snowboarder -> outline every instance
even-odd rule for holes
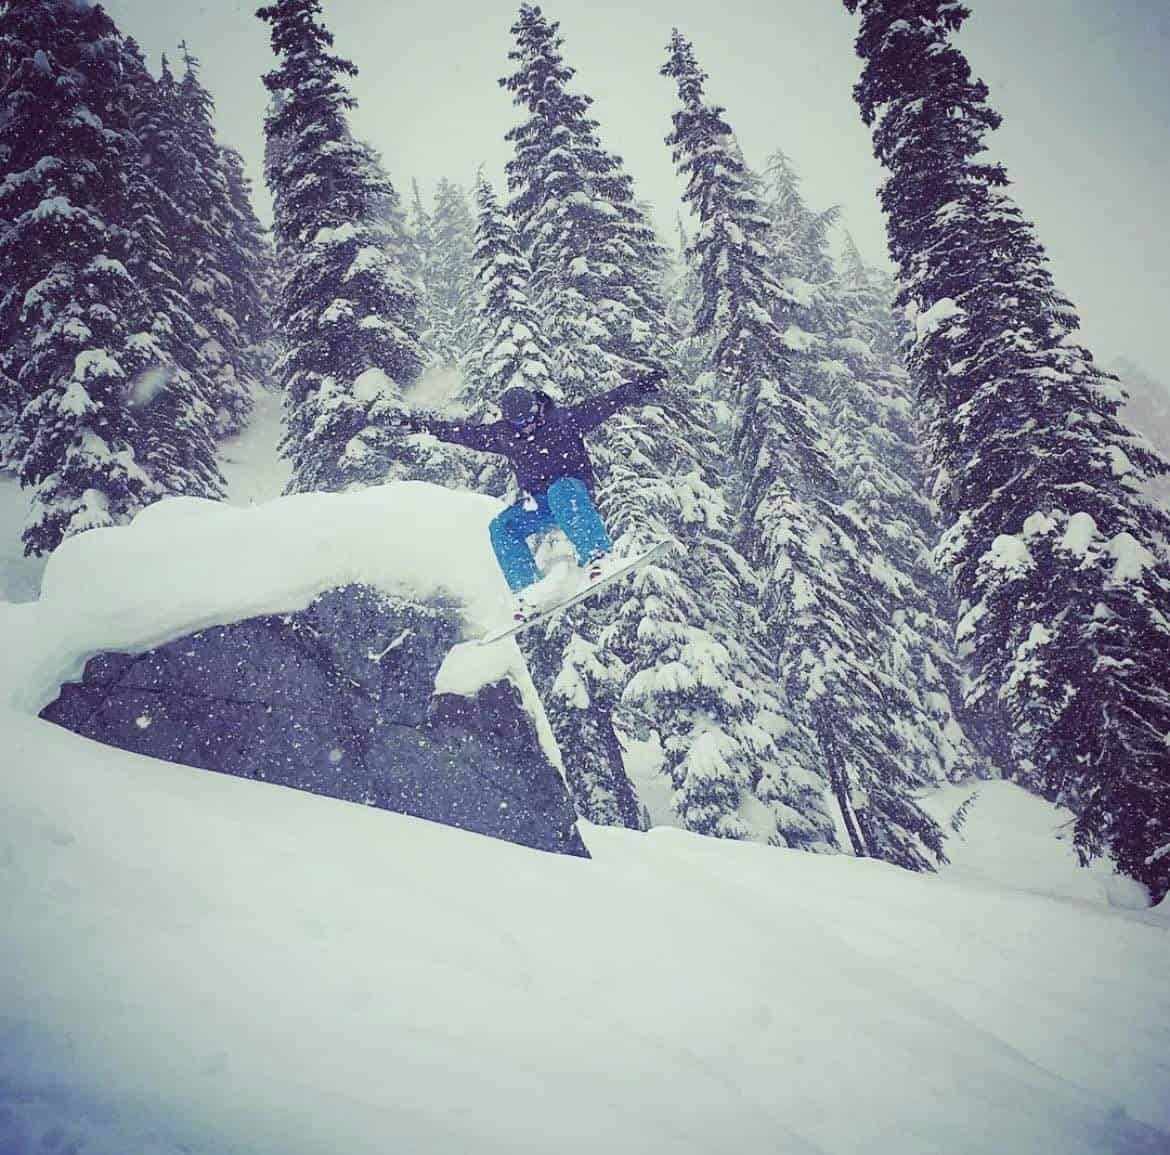
[[[536,609],[527,591],[542,577],[527,541],[528,537],[559,526],[576,549],[579,563],[591,582],[600,578],[613,545],[592,498],[594,475],[583,437],[621,408],[646,402],[658,391],[666,372],[657,368],[594,398],[572,406],[558,405],[548,394],[521,386],[510,386],[500,398],[501,420],[488,423],[450,421],[422,412],[403,412],[400,421],[409,428],[475,450],[502,455],[509,460],[521,491],[520,499],[500,512],[490,524],[492,547],[513,596],[513,619],[524,623]]]

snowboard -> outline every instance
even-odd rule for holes
[[[516,635],[554,615],[591,597],[649,561],[664,554],[671,543],[663,540],[638,555],[623,562],[611,570],[607,570],[597,579],[586,584],[567,597],[558,599],[549,604],[536,608],[529,617],[519,622],[511,621],[489,632],[479,639],[479,644],[488,645]]]

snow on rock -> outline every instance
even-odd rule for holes
[[[511,664],[507,646],[481,645],[476,642],[467,642],[452,648],[448,653],[435,678],[435,692],[456,694],[462,696],[472,697],[484,686],[500,680],[508,675]]]
[[[524,709],[534,721],[541,749],[551,763],[564,773],[562,755],[537,690],[514,637],[486,646],[472,641],[451,648],[435,677],[434,690],[436,694],[449,693],[472,698],[484,687],[503,680],[509,680],[519,692]]]
[[[110,650],[142,651],[212,625],[226,624],[259,615],[301,610],[326,589],[357,582],[410,598],[451,597],[462,606],[469,633],[482,632],[505,612],[508,593],[490,549],[487,525],[500,507],[495,499],[416,482],[402,482],[345,494],[297,494],[245,509],[194,498],[171,498],[146,507],[128,526],[102,528],[68,539],[48,560],[39,603],[0,607],[0,648],[12,659],[0,664],[0,705],[35,713],[51,699],[60,683],[77,677],[88,655]]]

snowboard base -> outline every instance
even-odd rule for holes
[[[513,636],[550,617],[591,597],[649,561],[664,554],[671,543],[663,540],[635,557],[625,561],[613,569],[606,572],[598,579],[588,583],[568,597],[538,608],[530,616],[519,622],[511,622],[487,633],[478,640],[480,645],[488,645]]]

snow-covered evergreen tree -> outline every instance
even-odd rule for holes
[[[928,560],[939,531],[926,500],[905,370],[898,361],[892,285],[885,290],[879,274],[865,267],[851,241],[847,246],[845,276],[839,276],[829,250],[828,231],[837,221],[837,210],[812,211],[803,199],[798,176],[789,158],[778,149],[766,164],[762,183],[766,213],[772,222],[770,249],[782,256],[772,271],[796,300],[781,321],[791,350],[790,367],[824,432],[827,451],[842,488],[844,508],[857,517],[878,547],[859,571],[875,614],[868,627],[882,636],[876,652],[884,675],[904,691],[900,697],[884,694],[877,710],[886,710],[885,726],[901,740],[904,764],[922,784],[963,777],[985,766],[956,715],[962,713],[959,670],[948,639],[953,631],[953,608]]]
[[[721,108],[704,101],[704,79],[690,44],[675,30],[663,74],[676,80],[680,102],[670,138],[676,164],[689,181],[685,196],[700,220],[692,251],[703,292],[695,328],[715,337],[715,364],[734,407],[733,447],[741,474],[740,530],[743,549],[761,577],[760,606],[767,633],[768,655],[782,693],[789,727],[782,749],[788,762],[777,776],[777,802],[793,806],[785,794],[821,775],[833,792],[856,851],[915,867],[928,866],[927,852],[941,854],[941,830],[914,802],[911,790],[922,781],[902,757],[901,741],[891,722],[911,713],[904,690],[882,670],[884,605],[870,571],[879,561],[879,545],[849,506],[818,421],[816,391],[825,385],[817,338],[799,325],[799,310],[807,292],[795,266],[788,284],[776,279],[773,222],[764,211]],[[803,815],[828,843],[835,840],[825,790],[802,796]]]
[[[21,482],[34,488],[33,510],[23,536],[27,552],[43,554],[72,533],[128,519],[158,492],[135,456],[137,425],[125,402],[134,352],[130,345],[136,289],[128,268],[130,92],[121,75],[125,44],[102,8],[45,1],[4,5],[0,13],[0,71],[6,78],[0,115],[0,256],[5,272],[0,301],[0,331],[6,351],[5,370],[10,409],[19,409],[18,427],[9,452],[19,452]]]
[[[233,201],[223,150],[218,146],[214,124],[214,100],[199,79],[199,61],[182,45],[185,73],[177,85],[166,89],[182,129],[183,177],[175,192],[185,234],[177,252],[181,263],[179,273],[197,326],[201,353],[215,386],[215,401],[221,434],[237,432],[247,420],[257,382],[251,372],[255,367],[238,314],[249,309],[247,271],[257,258],[244,250],[255,238],[238,234],[238,229],[253,230],[255,218],[241,217],[241,206]]]
[[[357,68],[331,53],[332,35],[320,22],[320,0],[278,0],[257,13],[269,25],[278,67],[263,78],[274,99],[265,127],[270,141],[279,143],[269,151],[266,177],[274,198],[276,243],[283,273],[277,316],[284,350],[275,370],[286,392],[287,430],[284,448],[293,463],[292,489],[307,490],[381,481],[388,476],[429,476],[428,458],[443,459],[439,450],[413,448],[386,420],[422,367],[416,287],[393,253],[404,234],[396,191],[371,150],[352,138],[346,116],[355,103],[345,84]]]
[[[899,355],[901,326],[892,306],[896,290],[891,276],[866,266],[851,238],[847,238],[839,285],[845,312],[845,327],[833,336],[834,356],[850,370],[839,377],[830,401],[834,415],[831,441],[844,483],[857,510],[879,542],[884,565],[876,577],[890,592],[892,636],[886,655],[888,670],[906,686],[915,713],[903,735],[907,750],[920,761],[927,778],[956,780],[989,772],[987,757],[1001,753],[1002,735],[988,729],[986,720],[966,709],[963,690],[965,676],[954,649],[955,606],[931,556],[940,531],[935,512],[926,495],[924,456],[913,412],[912,387]]]
[[[545,315],[548,338],[558,359],[553,373],[568,392],[600,390],[664,356],[660,290],[654,279],[666,265],[663,250],[642,207],[633,199],[632,182],[619,160],[600,145],[597,122],[588,116],[591,98],[567,89],[575,71],[563,61],[558,23],[548,21],[539,7],[524,2],[512,31],[517,43],[509,54],[517,70],[500,82],[529,117],[506,134],[516,150],[507,167],[511,211],[533,270],[533,296]]]
[[[531,276],[529,261],[519,245],[512,220],[499,203],[492,186],[481,175],[476,186],[477,225],[473,258],[478,284],[478,320],[470,374],[476,384],[478,408],[492,403],[509,387],[516,385],[557,394],[558,388],[552,381],[549,365],[551,358],[541,317],[528,295]]]
[[[430,264],[433,258],[434,246],[431,217],[424,204],[417,179],[411,178],[412,193],[408,227],[409,245],[409,258],[404,264],[404,268],[416,283],[418,298],[418,318],[419,340],[424,352],[425,361],[429,363],[432,359],[432,324],[430,316],[430,304],[427,287],[431,279]]]
[[[424,289],[428,312],[428,351],[431,367],[459,372],[475,343],[477,298],[473,257],[475,245],[475,222],[463,190],[444,177],[438,182],[433,213],[428,220],[430,251],[424,264]]]
[[[510,211],[532,270],[531,295],[543,316],[544,330],[554,357],[552,378],[571,401],[618,384],[622,370],[607,359],[601,343],[610,335],[598,316],[603,268],[589,264],[617,214],[589,185],[591,175],[604,179],[617,165],[597,144],[596,123],[586,116],[589,98],[570,94],[564,89],[573,74],[560,57],[556,23],[548,22],[539,8],[525,3],[511,30],[517,42],[509,54],[517,71],[500,81],[529,118],[506,134],[516,150],[507,167]],[[598,650],[594,615],[584,610],[523,643],[566,759],[566,771],[579,809],[591,820],[637,826],[642,818],[620,764],[620,749],[610,720],[622,685],[621,664]]]
[[[231,314],[236,324],[239,354],[245,380],[262,384],[267,375],[272,339],[272,311],[273,255],[271,239],[256,215],[252,202],[252,185],[244,169],[243,157],[233,148],[220,146],[220,160],[227,187],[230,209],[231,242],[224,265],[231,284]]]
[[[1146,474],[1165,472],[1166,462],[1136,446],[1118,417],[1121,393],[1076,340],[1077,312],[1056,288],[1033,228],[1004,190],[1008,178],[1002,166],[983,159],[986,135],[1001,121],[952,39],[970,12],[954,0],[844,0],[862,19],[856,48],[865,65],[855,93],[864,120],[873,126],[875,153],[890,172],[881,193],[901,294],[916,327],[909,363],[928,428],[933,493],[949,524],[938,553],[961,603],[959,634],[975,672],[971,698],[1010,718],[1015,776],[1076,811],[1076,845],[1084,857],[1109,848],[1124,871],[1148,884],[1157,898],[1170,887],[1170,570],[1163,551],[1167,517],[1140,496]]]
[[[223,484],[216,457],[215,386],[198,351],[199,332],[176,272],[179,263],[173,248],[180,212],[163,187],[174,187],[179,176],[166,167],[175,154],[167,146],[177,127],[135,42],[127,40],[122,64],[123,76],[131,92],[131,127],[127,160],[129,179],[127,266],[136,286],[136,308],[127,364],[130,380],[126,402],[134,411],[138,428],[136,456],[161,490],[168,493],[222,498]]]
[[[471,349],[463,364],[465,385],[460,401],[477,417],[495,416],[495,407],[502,393],[513,384],[559,396],[559,389],[552,380],[549,367],[551,359],[539,314],[528,295],[531,273],[527,258],[519,247],[512,220],[501,206],[491,184],[480,174],[475,188],[477,221],[472,259],[476,278],[476,329]],[[509,492],[510,474],[501,458],[481,463],[476,486],[501,496]]]
[[[822,844],[828,840],[794,809],[758,804],[776,800],[774,767],[781,762],[764,719],[776,717],[751,642],[754,610],[743,586],[753,578],[729,540],[731,526],[721,492],[722,447],[712,438],[709,406],[688,380],[671,386],[661,404],[610,420],[591,442],[602,479],[597,501],[621,549],[672,537],[684,547],[666,563],[647,567],[613,596],[547,633],[530,658],[567,756],[569,777],[582,813],[596,821],[637,821],[609,733],[611,715],[628,731],[657,731],[666,756],[664,768],[675,786],[675,809],[685,826],[704,833],[796,844]],[[573,71],[562,59],[557,25],[526,3],[514,27],[516,71],[503,82],[528,118],[509,134],[517,152],[508,166],[511,211],[532,270],[531,296],[541,312],[554,358],[552,377],[572,397],[597,391],[652,364],[668,361],[677,334],[667,316],[664,295],[665,253],[619,159],[603,150],[587,96],[568,91]]]
[[[674,334],[674,363],[682,379],[696,386],[701,375],[711,372],[712,350],[709,335],[693,333],[693,320],[698,310],[701,297],[701,290],[695,268],[688,256],[691,240],[680,212],[676,219],[677,246],[673,253],[666,284],[666,308],[668,321]],[[730,423],[725,415],[719,423],[726,428]]]

